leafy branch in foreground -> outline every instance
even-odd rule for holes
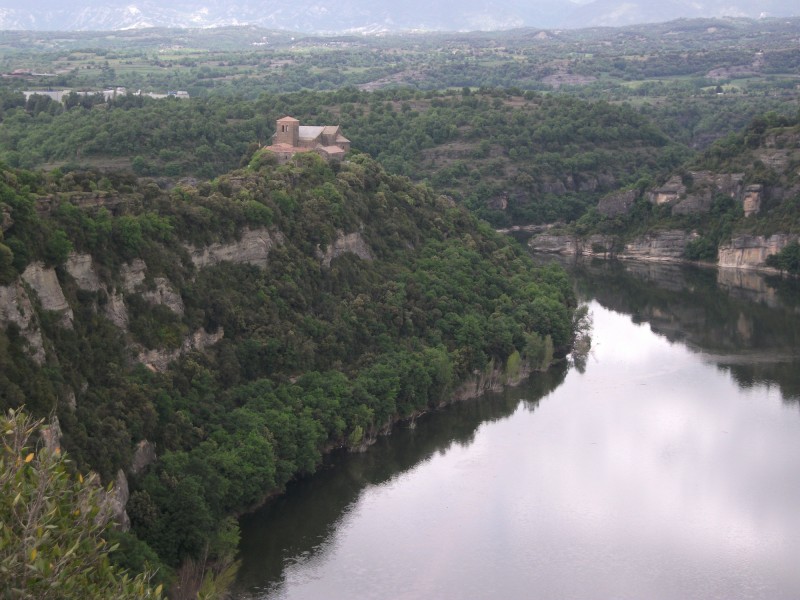
[[[57,448],[52,451],[45,447],[34,448],[32,442],[42,429],[42,420],[36,421],[20,410],[12,410],[0,418],[2,430],[2,447],[0,451],[0,586],[5,592],[4,598],[45,600],[49,599],[96,598],[140,599],[161,597],[161,588],[150,589],[148,574],[131,576],[112,565],[108,554],[115,549],[104,539],[111,515],[110,508],[102,501],[103,490],[95,473],[85,479],[79,474],[76,479],[68,472],[66,456]]]

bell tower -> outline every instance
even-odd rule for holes
[[[298,146],[299,140],[299,129],[300,125],[299,120],[289,116],[286,116],[276,121],[276,133],[274,137],[274,144],[287,144],[294,147]]]

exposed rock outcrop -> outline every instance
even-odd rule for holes
[[[130,519],[126,511],[126,506],[130,496],[128,481],[124,472],[121,468],[118,472],[111,491],[107,493],[106,500],[114,520],[119,530],[127,532],[130,528]]]
[[[354,254],[363,260],[373,260],[372,254],[361,233],[357,232],[346,234],[339,231],[335,240],[329,245],[324,253],[318,250],[318,255],[324,266],[329,267],[333,259],[346,253],[350,253]]]
[[[650,191],[647,195],[650,202],[657,205],[671,204],[673,214],[694,214],[707,212],[711,209],[715,196],[719,194],[742,201],[744,173],[726,173],[718,174],[707,171],[698,171],[687,174],[691,181],[687,186],[682,176],[676,175],[672,177],[663,185]]]
[[[142,259],[138,258],[128,263],[123,264],[119,270],[123,280],[123,291],[130,293],[135,291],[137,287],[144,283],[147,266]]]
[[[532,237],[528,243],[532,251],[538,252],[569,255],[628,258],[643,260],[672,262],[681,260],[688,242],[699,236],[695,233],[689,233],[679,230],[667,230],[649,233],[626,244],[623,248],[619,248],[619,243],[612,236],[592,235],[585,239],[572,235],[557,235],[543,234]]]
[[[177,314],[182,316],[185,310],[182,298],[169,280],[163,277],[155,277],[155,289],[144,289],[147,267],[145,262],[138,258],[121,266],[120,273],[123,280],[123,288],[126,293],[140,292],[143,298],[152,304],[159,304],[164,305]]]
[[[271,232],[265,228],[252,230],[248,229],[243,230],[240,240],[226,244],[216,243],[206,247],[198,248],[188,245],[186,247],[194,264],[198,268],[214,265],[224,262],[228,262],[266,267],[269,253],[273,247],[283,243],[283,235],[279,232]]]
[[[579,246],[576,237],[571,235],[540,234],[533,237],[529,240],[528,245],[532,251],[550,254],[556,254],[577,255]]]
[[[680,230],[664,230],[649,233],[625,245],[624,251],[620,253],[620,257],[644,260],[669,262],[682,260],[687,244],[700,236],[695,232],[690,233]]]
[[[224,330],[220,327],[216,332],[210,333],[201,328],[184,340],[180,348],[172,350],[159,349],[143,350],[138,354],[138,361],[158,371],[164,371],[170,363],[178,358],[185,353],[194,350],[202,350],[220,341],[224,336]]]
[[[155,444],[146,440],[141,440],[136,446],[133,457],[130,470],[132,474],[136,475],[140,473],[150,465],[155,462],[157,458]]]
[[[121,329],[127,330],[129,319],[127,309],[122,294],[110,294],[104,308],[104,314],[112,323]]]
[[[92,256],[89,254],[80,254],[73,252],[68,257],[65,265],[68,273],[74,278],[78,287],[82,290],[94,292],[98,291],[103,288],[101,281],[94,267]]]
[[[743,194],[743,209],[746,217],[759,213],[761,207],[763,195],[763,186],[760,184],[754,184],[746,187]]]
[[[45,448],[51,452],[55,452],[61,449],[62,432],[58,418],[58,417],[53,416],[49,423],[41,428],[41,438]]]
[[[686,186],[684,185],[680,176],[676,175],[668,180],[665,184],[648,192],[648,199],[654,204],[659,205],[673,203],[677,201],[686,191]]]
[[[157,277],[154,280],[156,286],[154,290],[149,290],[142,292],[142,296],[151,303],[164,305],[177,314],[184,315],[184,304],[181,296],[167,279],[162,277]]]
[[[66,392],[64,397],[64,401],[67,406],[71,411],[75,411],[77,407],[77,398],[74,390],[68,388]]]
[[[94,264],[92,256],[87,254],[70,253],[65,266],[68,273],[74,278],[79,288],[85,291],[96,292],[102,290],[107,293],[107,300],[104,306],[103,313],[110,321],[123,330],[127,330],[129,320],[127,310],[122,293],[110,293],[107,288],[101,281]]]
[[[627,213],[630,209],[636,199],[636,194],[635,190],[627,190],[610,194],[602,198],[599,202],[597,208],[599,213],[607,217],[613,217]]]
[[[613,237],[597,234],[584,238],[573,235],[560,235],[540,234],[532,237],[528,242],[528,246],[532,251],[550,254],[598,256],[606,257],[617,253]]]
[[[21,277],[36,293],[43,309],[61,313],[62,317],[61,322],[64,327],[72,328],[74,314],[65,297],[54,269],[45,267],[42,262],[34,262],[27,267]]]
[[[475,398],[489,391],[499,392],[506,386],[515,386],[526,380],[535,370],[542,370],[535,368],[528,360],[523,360],[516,372],[510,375],[504,369],[496,368],[484,373],[475,375],[456,388],[448,398],[439,405],[440,408],[454,402]]]
[[[15,324],[28,343],[28,351],[32,359],[39,365],[44,364],[46,358],[42,335],[35,317],[33,306],[20,279],[7,286],[0,286],[0,325],[5,326],[11,323]]]
[[[786,246],[798,240],[798,234],[776,234],[768,237],[749,235],[742,235],[732,238],[729,244],[719,246],[718,254],[718,263],[719,267],[746,269],[766,269],[766,259],[769,255],[778,253]]]

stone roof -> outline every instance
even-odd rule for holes
[[[290,144],[283,143],[279,143],[264,147],[265,150],[281,153],[295,153],[308,150],[306,149],[293,146]]]
[[[286,116],[276,121],[279,123],[299,123],[299,120],[290,116]]]
[[[327,125],[329,126],[324,126],[323,131],[324,135],[333,135],[338,133],[339,127],[340,126],[335,126]]]
[[[345,154],[345,150],[337,146],[320,146],[317,148],[330,155],[335,154]]]
[[[321,126],[299,126],[299,137],[302,139],[308,139],[313,140],[320,136],[324,132],[325,127]]]

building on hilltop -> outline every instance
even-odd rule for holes
[[[302,126],[298,120],[290,116],[286,116],[276,121],[276,132],[272,138],[272,145],[263,148],[276,154],[280,163],[286,163],[295,153],[312,151],[317,153],[327,160],[342,160],[344,156],[350,149],[350,141],[342,135],[340,126]]]

